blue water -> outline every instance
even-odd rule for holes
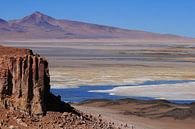
[[[94,90],[108,90],[112,89],[116,87],[123,86],[136,86],[151,85],[168,84],[186,83],[191,82],[195,82],[195,80],[160,80],[158,81],[147,81],[141,84],[133,85],[120,85],[102,86],[81,86],[77,88],[58,89],[51,89],[51,92],[55,94],[56,95],[60,95],[62,100],[66,102],[79,102],[92,99],[105,99],[114,100],[118,99],[129,98],[129,96],[124,96],[110,95],[107,93],[99,93],[89,92],[87,91]],[[135,96],[131,96],[131,98],[139,99],[144,100],[154,100],[154,98],[144,97]],[[194,101],[178,100],[175,101],[175,100],[171,102],[178,103],[188,103],[195,102],[195,99]]]

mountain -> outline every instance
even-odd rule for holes
[[[0,19],[0,25],[7,24],[8,22],[2,19]]]
[[[7,31],[9,31],[9,23],[6,21],[2,19],[0,19],[0,33]]]
[[[119,38],[137,40],[179,40],[188,39],[187,37],[177,36],[178,35],[165,34],[161,34],[142,31],[124,29],[113,27],[101,25],[87,23],[75,21],[67,20],[56,19],[46,15],[39,12],[36,12],[32,14],[21,19],[16,20],[6,21],[2,19],[0,19],[0,39],[6,40],[14,40],[43,39],[73,39],[88,39],[107,38],[105,39],[112,38]]]

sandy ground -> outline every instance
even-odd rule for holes
[[[131,115],[127,116],[128,115],[122,115],[121,112],[113,109],[102,108],[100,107],[81,106],[80,106],[74,106],[78,109],[87,113],[88,113],[98,116],[96,115],[101,114],[104,120],[109,122],[114,122],[117,126],[121,126],[122,124],[122,128],[127,129],[194,129],[195,127],[194,120],[190,119],[186,120],[175,120],[172,118],[171,118],[151,119],[142,117],[139,117]]]

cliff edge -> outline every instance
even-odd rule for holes
[[[23,112],[32,116],[37,115],[41,116],[46,114],[47,111],[58,111],[62,112],[67,111],[75,111],[68,103],[61,102],[60,97],[57,97],[50,93],[50,78],[49,74],[48,63],[46,59],[38,55],[33,54],[32,50],[18,48],[6,47],[0,46],[0,106],[4,108],[13,110]]]

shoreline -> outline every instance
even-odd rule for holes
[[[182,105],[190,105],[195,103],[195,100],[191,100],[193,101],[189,100],[190,101],[185,100],[169,100],[161,99],[147,98],[146,96],[144,100],[144,98],[134,97],[123,97],[125,98],[117,99],[90,99],[78,102],[69,102],[67,103],[74,104],[79,104],[96,101],[111,101],[115,102],[114,101],[126,100],[130,99],[128,100],[139,101],[145,102],[144,101],[147,103],[147,102],[158,101],[156,102],[160,101],[164,101],[171,104]]]
[[[162,97],[152,97],[152,95],[156,95],[151,93],[160,92],[162,93],[158,95],[166,96],[166,94],[169,91],[170,87],[174,89],[176,87],[180,89],[184,89],[187,87],[192,87],[193,90],[193,88],[192,84],[194,84],[194,80],[158,80],[154,81],[145,81],[141,83],[134,84],[108,85],[84,85],[76,87],[65,88],[61,87],[52,87],[52,92],[57,95],[60,95],[64,102],[79,102],[92,99],[107,99],[114,100],[128,98],[132,98],[142,100],[167,100],[176,103],[190,103],[195,102],[194,98],[189,96],[191,91],[194,91],[192,90],[187,90],[189,89],[183,90],[176,90],[179,92],[174,93],[171,97],[175,99],[162,99]],[[120,92],[124,94],[110,94],[112,93],[107,91],[113,91],[118,88],[122,88],[121,87],[126,89],[133,88],[133,90],[137,90],[144,87],[149,88],[153,90],[153,92],[151,92],[150,96],[145,95],[145,96],[140,93],[142,92],[136,92],[136,94],[129,92],[126,96],[125,92]],[[178,99],[177,96],[184,93],[189,94],[187,98],[185,95],[183,100],[181,95]],[[163,89],[163,90],[159,90],[158,88]],[[167,92],[163,92],[165,89]],[[147,93],[145,89],[145,94]]]

